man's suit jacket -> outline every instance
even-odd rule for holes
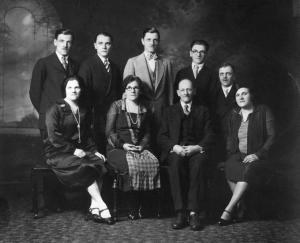
[[[188,79],[192,81],[194,85],[195,91],[196,89],[196,94],[193,99],[194,104],[204,105],[210,108],[211,104],[210,103],[210,97],[212,93],[216,86],[216,79],[211,69],[206,66],[205,63],[195,79],[192,68],[192,67],[191,63],[189,66],[185,67],[177,72],[175,80],[175,84],[174,89],[177,90],[178,88],[178,83],[183,79]],[[175,96],[174,102],[177,102],[179,100],[178,96]]]
[[[46,57],[39,59],[35,65],[33,69],[32,76],[29,93],[31,101],[33,105],[39,114],[39,125],[40,129],[45,129],[45,114],[48,108],[54,104],[57,100],[63,98],[63,95],[61,91],[61,85],[64,79],[68,77],[77,73],[78,69],[78,65],[75,61],[70,58],[68,60],[68,67],[66,71],[57,56],[56,53],[52,53],[52,54]]]
[[[212,111],[212,118],[216,131],[225,135],[227,127],[227,119],[229,114],[232,110],[232,109],[237,107],[235,97],[236,92],[238,88],[238,84],[233,84],[231,89],[226,98],[225,96],[221,86],[220,82],[219,82],[211,97]]]
[[[163,108],[173,103],[173,87],[174,83],[172,66],[170,61],[164,58],[158,58],[157,60],[156,79],[155,86],[153,89],[147,62],[144,53],[143,53],[135,57],[133,57],[128,60],[124,70],[123,77],[124,78],[129,75],[134,75],[139,77],[142,81],[144,85],[143,88],[143,93],[147,101],[149,101],[152,106],[157,117],[161,117],[162,111]]]
[[[110,72],[108,73],[103,63],[98,55],[94,53],[94,55],[85,60],[81,65],[78,74],[83,80],[85,84],[87,91],[87,95],[86,99],[89,106],[94,109],[95,126],[100,120],[106,120],[106,114],[112,102],[120,98],[121,92],[122,80],[120,71],[116,64],[109,60],[110,64]]]
[[[162,163],[167,157],[175,144],[180,144],[180,137],[182,122],[183,110],[180,101],[174,105],[166,108],[163,114],[162,123],[158,135],[157,141],[162,151],[161,156]],[[204,106],[200,106],[192,104],[190,115],[193,120],[193,129],[195,137],[196,143],[197,144],[202,147],[206,150],[210,147],[214,140],[214,134],[212,128],[208,109]]]

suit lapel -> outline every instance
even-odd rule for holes
[[[190,64],[187,71],[188,71],[188,76],[191,77],[192,77],[192,81],[196,80],[196,79],[199,75],[202,70],[198,73],[196,78],[195,79],[194,75],[191,64]]]
[[[109,58],[110,66],[110,73],[108,73],[106,69],[104,64],[100,58],[96,53],[95,55],[95,59],[100,69],[100,70],[105,78],[104,77],[105,82],[108,82],[103,86],[107,88],[105,88],[105,96],[106,96],[110,93],[112,78],[113,65],[110,59]]]
[[[57,68],[62,70],[62,71],[66,72],[66,71],[63,66],[55,52],[53,53],[51,58],[53,63]]]
[[[173,119],[174,123],[174,130],[172,131],[174,134],[174,136],[177,140],[177,142],[181,142],[179,141],[180,137],[181,124],[182,108],[180,102],[178,102],[175,106],[175,111],[173,115],[174,115]]]
[[[145,82],[148,86],[149,88],[150,86],[152,90],[152,85],[150,75],[148,70],[148,66],[146,62],[147,62],[145,56],[143,52],[142,54],[137,57],[136,62],[137,70],[139,70],[140,74],[140,76],[141,80]]]
[[[162,60],[161,59],[157,59],[157,66],[156,75],[155,90],[156,90],[159,85],[160,81],[161,82],[164,72],[164,65]]]

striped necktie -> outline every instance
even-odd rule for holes
[[[189,115],[190,114],[189,107],[186,103],[184,106],[184,113],[185,115]]]
[[[110,64],[107,58],[104,62],[104,66],[105,66],[107,72],[109,73],[110,71]]]
[[[67,60],[67,56],[62,56],[61,60],[62,62],[62,64],[65,70],[67,70],[68,65]]]
[[[193,70],[193,71],[194,76],[195,80],[198,74],[199,66],[198,65],[194,65]]]

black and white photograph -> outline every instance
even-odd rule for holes
[[[53,0],[0,0],[0,242],[251,242],[300,242],[300,0]]]

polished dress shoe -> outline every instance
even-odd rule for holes
[[[85,218],[86,221],[91,220],[92,220],[97,223],[104,223],[110,225],[114,224],[115,222],[112,217],[105,218],[101,217],[101,212],[106,211],[104,210],[109,210],[106,208],[102,210],[101,210],[98,208],[90,208],[88,213],[87,214]],[[98,214],[94,213],[93,212],[97,210],[98,212]]]
[[[232,213],[226,210],[223,211],[228,214],[230,217],[227,219],[220,218],[218,222],[218,225],[221,226],[225,226],[229,225],[233,223],[233,221],[231,217],[232,217],[231,214]]]
[[[200,221],[199,214],[195,213],[191,215],[190,216],[189,221],[190,229],[194,231],[198,231],[203,228],[203,226]]]
[[[180,229],[184,228],[187,224],[186,218],[184,213],[182,212],[178,212],[176,218],[176,219],[172,224],[172,228],[175,229]]]

